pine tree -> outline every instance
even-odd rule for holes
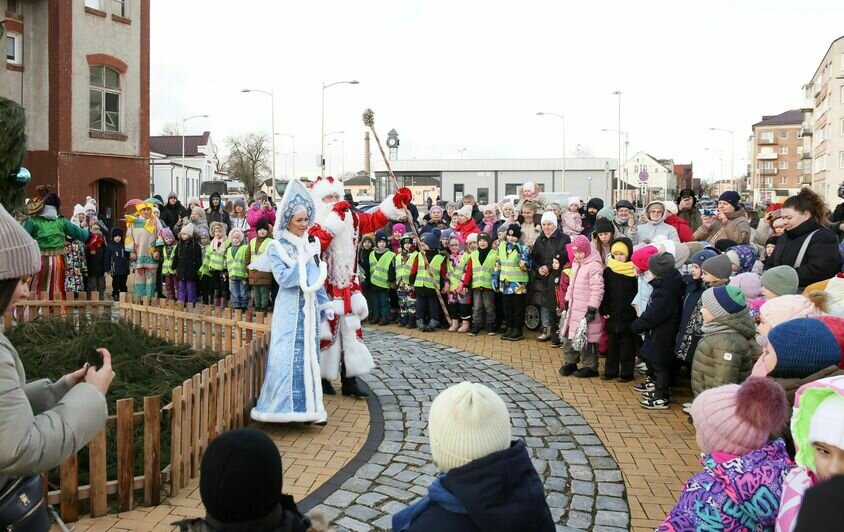
[[[23,206],[25,195],[25,183],[21,183],[17,178],[17,173],[26,154],[26,121],[24,109],[14,101],[0,97],[0,202],[10,213],[19,212]]]

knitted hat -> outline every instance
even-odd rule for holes
[[[507,236],[515,236],[516,238],[520,238],[521,236],[521,229],[519,225],[517,224],[510,224],[507,229]]]
[[[844,449],[844,396],[837,394],[830,394],[823,399],[815,410],[814,414],[811,418],[808,439],[809,443],[822,443]]]
[[[387,233],[382,230],[380,230],[375,233],[375,235],[374,239],[376,244],[380,241],[388,242],[388,237]]]
[[[611,246],[611,254],[622,253],[629,258],[629,248],[624,242],[620,241],[615,241]]]
[[[542,217],[541,218],[541,223],[551,222],[556,228],[558,224],[556,216],[553,212],[548,211],[548,212],[543,213]]]
[[[502,399],[487,387],[481,384],[462,382],[447,389],[438,395],[431,404],[428,420],[428,429],[432,457],[437,467],[444,472],[462,466],[493,453],[509,448],[511,435],[510,418],[507,407]]]
[[[844,304],[844,278],[841,273],[835,277],[829,279],[824,291],[828,297],[828,302],[832,309],[831,311],[836,314],[840,313]]]
[[[246,208],[246,202],[244,198],[239,196],[234,198],[233,197],[232,204],[233,208],[239,206],[245,210]]]
[[[841,350],[841,360],[838,367],[844,369],[844,318],[833,316],[821,316],[816,318],[823,322],[830,330],[838,343]]]
[[[491,212],[494,214],[498,211],[495,204],[489,204],[485,205],[479,206],[479,209],[482,213]]]
[[[634,251],[631,258],[631,261],[637,269],[641,272],[647,271],[650,257],[658,253],[659,250],[654,246],[648,245]]]
[[[679,211],[677,204],[673,201],[668,200],[664,201],[663,200],[664,207],[665,205],[665,210],[670,214],[676,215]]]
[[[179,232],[179,235],[187,234],[191,237],[193,237],[195,229],[193,224],[192,223],[188,223],[183,225]]]
[[[703,271],[712,275],[719,279],[728,279],[732,273],[732,264],[729,258],[725,255],[718,255],[704,261],[701,265]]]
[[[395,223],[392,228],[393,233],[394,232],[398,232],[400,235],[404,235],[407,231],[406,227],[404,224],[400,223]]]
[[[779,235],[773,235],[769,237],[768,237],[765,244],[768,245],[772,245],[776,246],[777,243],[779,239]]]
[[[280,454],[274,442],[263,432],[253,429],[237,429],[219,435],[210,442],[202,459],[200,470],[200,493],[202,501],[209,516],[220,522],[230,524],[257,520],[267,516],[279,506],[282,487],[282,464]]]
[[[795,463],[815,471],[815,453],[811,442],[819,442],[844,448],[844,404],[841,399],[844,392],[844,375],[836,375],[803,384],[797,391],[795,395],[794,408],[790,426],[796,450]]]
[[[755,247],[748,245],[739,245],[728,250],[727,254],[730,258],[731,262],[737,266],[737,273],[743,273],[751,271],[756,261],[756,256]]]
[[[257,223],[255,227],[256,232],[262,229],[269,231],[269,224],[267,220],[263,218],[257,222]]]
[[[691,263],[701,266],[705,261],[709,259],[718,255],[716,251],[709,249],[704,249],[694,254],[691,258]]]
[[[648,269],[655,277],[664,277],[670,274],[675,268],[675,261],[673,255],[669,253],[665,252],[651,256],[648,260]]]
[[[465,242],[467,244],[471,242],[477,242],[479,235],[478,233],[471,233],[466,237]],[[486,232],[482,234],[486,235]]]
[[[804,378],[831,366],[837,366],[841,359],[841,349],[834,335],[826,325],[819,320],[808,318],[797,318],[780,323],[771,329],[767,335],[769,346],[774,348],[776,356],[776,366],[768,375],[772,377],[789,378]],[[778,298],[772,302],[777,301],[782,298]]]
[[[718,286],[704,291],[701,297],[702,304],[715,318],[724,317],[730,315],[739,313],[746,308],[746,304],[745,297],[741,290],[734,286]]]
[[[170,191],[172,192],[169,192],[167,197],[169,201],[170,198],[174,198],[178,199],[178,196],[176,192],[174,191]]]
[[[687,245],[682,243],[678,243],[680,244],[675,244],[675,250],[673,254],[675,261],[675,268],[680,268],[684,266],[688,261],[690,257],[690,251]]]
[[[84,205],[84,209],[86,213],[90,210],[91,210],[95,212],[97,211],[96,203],[89,202]]]
[[[636,210],[634,206],[630,201],[626,200],[618,200],[615,206],[616,211],[617,210],[623,208],[625,208],[631,210]]]
[[[435,213],[443,214],[443,210],[441,207],[434,205],[429,209],[428,213],[432,215]]]
[[[482,240],[487,242],[487,243],[490,247],[492,243],[492,236],[486,233],[481,233],[477,235],[477,240],[480,241]],[[474,234],[471,234],[467,239],[467,243],[469,242]]]
[[[438,229],[434,229],[434,230],[428,233],[421,237],[423,242],[428,248],[430,250],[436,251],[440,249],[440,239],[442,235]]]
[[[724,201],[728,203],[734,207],[734,209],[738,210],[740,206],[740,196],[737,192],[733,191],[726,191],[719,196],[718,201]]]
[[[802,295],[784,295],[765,302],[760,309],[760,313],[762,320],[773,326],[795,318],[817,317],[825,313],[826,295],[821,292],[814,292],[810,298]]]
[[[695,192],[691,189],[682,189],[679,194],[676,201],[678,203],[684,198],[690,197],[695,200],[696,200]]]
[[[162,239],[166,241],[168,238],[172,240],[176,240],[171,229],[164,227],[166,228],[162,228],[159,232],[159,235]]]
[[[82,215],[86,214],[86,210],[83,206],[79,204],[75,204],[73,210],[73,214],[71,215],[75,218],[78,215],[82,214]]]
[[[761,298],[762,285],[760,276],[751,272],[739,274],[730,279],[729,285],[737,288],[743,292],[745,299],[750,300]]]
[[[797,272],[793,267],[786,265],[774,267],[764,272],[761,278],[762,286],[778,296],[797,294],[799,284],[799,280]]]
[[[560,202],[551,202],[546,205],[546,209],[552,211],[556,209],[558,211],[562,211],[561,207],[559,203]]]
[[[597,218],[593,228],[593,231],[595,235],[602,233],[614,233],[615,229],[613,225],[611,220],[607,218]]]
[[[464,206],[457,210],[456,214],[458,214],[464,217],[468,218],[472,218],[473,209],[472,206],[468,205],[464,205]]]
[[[571,205],[579,205],[581,201],[579,197],[576,196],[572,196],[568,198],[567,204],[570,208]]]
[[[41,257],[38,244],[7,211],[0,203],[0,280],[7,280],[25,277],[37,273],[41,268]],[[6,309],[0,309],[1,312]]]
[[[577,235],[572,242],[572,247],[575,252],[580,252],[589,255],[592,249],[588,238],[582,235]]]
[[[742,385],[730,384],[706,390],[696,397],[692,405],[691,413],[697,433],[697,440],[706,455],[719,451],[741,456],[764,446],[767,442],[770,434],[779,432],[788,421],[789,407],[785,392],[778,383],[763,377],[749,377]]]
[[[607,206],[598,211],[596,216],[598,220],[602,219],[606,219],[610,220],[615,217],[615,212],[613,208],[609,206]]]

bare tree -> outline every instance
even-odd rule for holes
[[[225,141],[229,154],[225,164],[225,169],[231,179],[238,181],[242,183],[249,197],[253,197],[260,188],[262,177],[269,174],[270,165],[268,160],[271,156],[268,137],[264,134],[249,133],[245,135],[228,137]]]
[[[161,131],[161,136],[181,136],[182,132],[181,129],[181,125],[177,122],[169,122],[164,124]]]
[[[216,162],[215,168],[215,172],[220,173],[225,173],[225,162],[222,157],[219,146],[216,144],[212,144],[211,149],[211,154]]]

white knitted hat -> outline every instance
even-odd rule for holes
[[[460,467],[485,456],[509,448],[511,441],[510,417],[504,401],[493,391],[481,384],[463,382],[447,389],[438,395],[431,405],[428,423],[428,428],[432,457],[437,467],[444,472]]]
[[[464,206],[460,208],[457,212],[459,214],[464,217],[468,218],[472,218],[473,209],[472,206],[468,205],[464,205]]]
[[[548,211],[548,212],[543,213],[542,217],[541,218],[541,223],[550,222],[556,227],[558,223],[556,216],[553,212]]]
[[[6,210],[1,204],[0,206],[0,280],[8,280],[33,275],[41,269],[41,257],[38,244]]]
[[[836,394],[827,397],[818,405],[810,423],[808,441],[811,443],[822,443],[844,449],[844,396]]]

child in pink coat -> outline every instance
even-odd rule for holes
[[[581,234],[582,230],[582,218],[579,211],[580,207],[580,199],[574,196],[569,198],[567,211],[562,214],[562,229],[563,233],[573,238]]]
[[[604,293],[603,264],[598,254],[585,236],[580,235],[575,237],[571,245],[574,252],[570,282],[566,294],[565,301],[567,312],[561,333],[562,337],[569,339],[564,349],[564,363],[559,371],[564,376],[574,375],[581,378],[585,378],[598,376],[598,352],[597,345],[601,338],[603,327],[603,320],[598,312]],[[571,342],[575,337],[578,326],[584,317],[587,322],[587,344],[581,351],[574,351]],[[583,367],[579,370],[577,366],[578,360],[582,361]]]

